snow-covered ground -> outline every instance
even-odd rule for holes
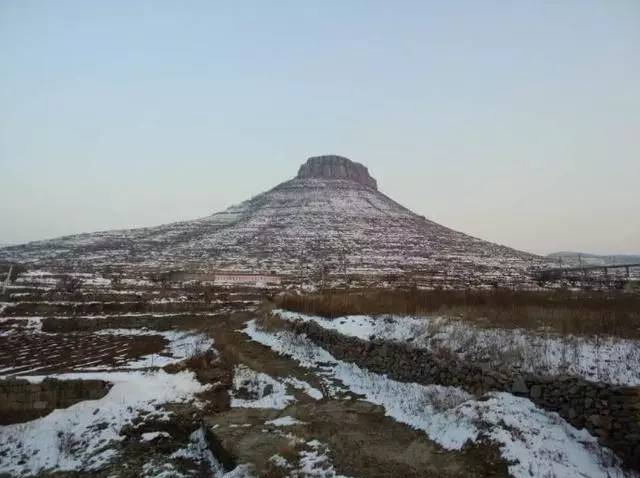
[[[486,363],[493,367],[517,368],[527,372],[545,375],[573,375],[594,381],[599,381],[617,385],[640,385],[640,341],[610,337],[606,338],[590,338],[549,334],[518,329],[491,329],[476,327],[466,322],[443,317],[381,316],[376,317],[360,315],[347,316],[331,319],[276,309],[276,314],[289,321],[312,321],[324,328],[365,340],[379,339],[409,343],[413,346],[433,350],[445,349],[456,354],[463,360]]]
[[[284,427],[298,425],[302,425],[306,423],[298,420],[293,417],[289,416],[285,416],[272,420],[266,421],[264,425],[272,425],[278,427]]]
[[[239,365],[235,367],[234,373],[231,406],[241,408],[260,408],[283,409],[295,401],[295,397],[288,393],[287,386],[302,391],[317,401],[323,397],[322,393],[304,381],[291,377],[276,379],[267,374],[255,371],[244,365]]]
[[[200,427],[190,435],[190,442],[186,448],[182,448],[171,454],[170,459],[177,459],[185,458],[195,461],[204,461],[208,466],[211,478],[251,478],[250,468],[245,465],[240,465],[230,472],[225,473],[223,466],[216,458],[210,450],[206,438],[204,428]],[[165,471],[164,473],[158,473],[157,470],[150,469],[148,463],[145,468],[145,476],[156,478],[158,477],[175,478],[183,476],[174,469]]]
[[[198,426],[199,394],[211,386],[201,384],[191,370],[169,373],[161,368],[207,352],[208,360],[217,357],[210,335],[193,330],[153,330],[129,328],[57,333],[42,332],[43,317],[25,315],[0,316],[0,337],[5,348],[0,359],[0,379],[4,374],[36,383],[48,378],[87,380],[99,379],[113,384],[106,395],[98,400],[85,400],[63,409],[57,409],[38,419],[0,427],[0,476],[29,476],[50,472],[78,471],[82,476],[108,472],[111,465],[141,467],[139,475],[171,477],[192,476],[193,468],[205,466],[215,478],[238,478],[251,476],[246,466],[240,466],[231,472],[225,472],[212,454],[202,434],[195,433],[188,439],[175,432],[174,420],[182,426]],[[0,302],[0,312],[7,314],[6,307],[36,308],[50,303],[63,311],[59,318],[94,320],[106,317],[135,317],[139,316],[174,317],[175,313],[119,313],[81,316],[65,313],[64,307],[140,303],[135,297],[122,301],[109,296],[111,280],[92,273],[57,274],[39,270],[25,273],[18,278],[12,302]],[[161,305],[170,302],[186,303],[187,297],[179,292],[176,297],[145,301],[160,310],[172,309]],[[77,278],[77,289],[71,294],[59,287],[63,276]],[[118,286],[139,287],[152,285],[146,281],[124,280]],[[35,286],[62,290],[45,296],[33,291]],[[171,447],[175,453],[164,456],[155,449],[159,445]],[[216,315],[219,301],[214,301],[206,315]],[[149,456],[136,457],[139,450],[149,451]],[[133,430],[129,425],[142,426]]]
[[[63,379],[97,379],[112,382],[113,386],[106,396],[98,400],[83,401],[65,409],[58,409],[43,417],[29,422],[0,427],[0,472],[16,476],[34,474],[50,469],[88,471],[100,468],[115,456],[113,442],[122,440],[120,433],[123,427],[145,412],[159,417],[166,416],[166,412],[156,410],[157,406],[170,402],[185,402],[194,400],[194,395],[208,388],[199,383],[191,371],[172,374],[159,370],[152,372],[128,372],[65,374],[53,377]],[[29,377],[29,381],[38,381],[46,377]]]
[[[141,329],[106,329],[95,332],[98,335],[122,335],[126,336],[145,335],[160,335],[169,343],[163,351],[157,354],[151,354],[140,357],[126,364],[124,368],[129,368],[136,369],[154,367],[160,368],[180,362],[191,357],[196,356],[210,349],[213,345],[213,340],[205,334],[192,331],[171,330],[169,331],[160,331]]]
[[[329,456],[329,449],[327,445],[317,440],[313,440],[305,443],[306,449],[299,451],[298,464],[293,464],[280,455],[273,455],[269,460],[279,468],[287,470],[287,476],[294,478],[349,478],[345,476],[337,474]]]
[[[86,342],[87,348],[83,350],[83,360],[67,362],[60,358],[61,351],[70,345],[68,339],[76,336],[66,334],[60,335],[60,341],[46,345],[38,335],[50,338],[57,335],[41,332],[41,317],[29,317],[25,318],[0,318],[0,325],[4,321],[10,321],[11,326],[0,332],[0,337],[17,337],[21,334],[34,334],[31,348],[16,349],[15,355],[8,356],[6,350],[0,363],[0,376],[17,374],[40,373],[46,369],[52,370],[51,366],[55,363],[59,363],[59,370],[98,371],[114,369],[114,365],[103,357],[110,357],[116,361],[118,369],[130,369],[161,368],[201,354],[212,349],[213,341],[208,335],[191,330],[179,330],[159,331],[143,329],[105,329],[94,332],[91,336],[121,336],[125,338],[125,346],[118,348],[113,348]],[[161,336],[166,342],[166,346],[158,353],[149,354],[129,359],[127,353],[126,337],[142,336]]]
[[[283,409],[295,401],[295,397],[287,393],[286,385],[266,374],[255,371],[243,365],[235,366],[233,382],[233,389],[231,403],[231,407],[250,408],[262,408]],[[240,398],[239,395],[245,396],[249,398]]]
[[[613,454],[599,445],[596,439],[583,430],[575,429],[556,414],[539,409],[529,400],[504,393],[490,393],[478,401],[459,388],[398,382],[379,374],[372,373],[353,364],[337,360],[326,351],[304,338],[287,331],[267,332],[259,329],[254,321],[249,321],[244,331],[252,339],[296,360],[302,366],[315,368],[326,381],[327,388],[346,390],[365,397],[368,401],[383,406],[387,415],[414,428],[422,430],[432,439],[448,449],[460,449],[465,443],[487,438],[497,443],[504,458],[510,462],[509,472],[517,477],[546,476],[579,477],[635,477],[635,473],[623,471]]]

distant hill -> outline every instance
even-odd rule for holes
[[[597,265],[615,265],[635,263],[640,263],[640,255],[600,255],[577,252],[566,251],[550,253],[547,257],[551,259],[556,260],[559,264],[560,260],[564,266]]]
[[[47,265],[82,268],[94,266],[115,265],[122,268],[155,269],[235,269],[259,271],[274,271],[280,274],[303,275],[319,270],[331,273],[368,274],[420,274],[460,283],[504,283],[525,281],[531,270],[546,265],[548,259],[481,240],[432,222],[400,205],[379,191],[377,183],[364,166],[339,156],[322,156],[309,159],[300,169],[296,177],[225,211],[200,219],[141,229],[100,232],[70,236],[0,249],[0,260],[40,266]]]

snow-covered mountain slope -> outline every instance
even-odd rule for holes
[[[364,166],[337,156],[323,156],[309,159],[300,169],[298,176],[225,211],[200,219],[147,228],[83,234],[0,249],[0,260],[55,266],[91,267],[109,265],[150,269],[196,269],[227,268],[266,271],[309,276],[324,271],[329,274],[395,274],[407,272],[450,280],[469,278],[476,282],[508,281],[522,279],[533,269],[545,263],[543,258],[477,239],[427,220],[400,205],[377,190],[377,185]]]

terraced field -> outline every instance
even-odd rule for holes
[[[417,317],[354,316],[331,319],[273,309],[271,299],[277,291],[212,287],[206,284],[156,284],[144,278],[86,274],[70,289],[64,274],[42,271],[25,274],[12,286],[0,306],[0,392],[7,394],[0,402],[0,414],[19,408],[25,419],[0,427],[0,476],[197,477],[323,477],[492,477],[496,476],[637,477],[634,467],[608,448],[596,428],[583,427],[551,410],[543,395],[538,401],[526,382],[503,388],[496,380],[503,356],[492,356],[492,373],[480,368],[478,389],[448,374],[429,374],[429,353],[452,354],[435,346],[449,343],[471,367],[494,349],[481,346],[487,331],[454,330]],[[69,395],[72,380],[109,384],[99,395],[90,399]],[[633,386],[635,375],[617,369],[607,376]],[[593,377],[587,363],[572,380],[578,381]],[[35,419],[23,408],[38,403],[41,411]],[[470,343],[470,337],[477,341],[464,355],[459,341]],[[52,412],[47,400],[64,404]],[[416,357],[426,357],[425,362],[413,363]]]
[[[161,335],[101,335],[86,333],[58,334],[46,334],[34,333],[30,334],[12,333],[0,337],[0,374],[10,376],[20,374],[47,374],[68,372],[97,367],[118,368],[143,355],[157,354],[163,351],[167,342]]]

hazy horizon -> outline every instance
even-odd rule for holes
[[[640,254],[640,187],[640,143],[640,3],[634,1],[508,2],[489,2],[493,8],[473,2],[404,2],[400,4],[343,2],[299,3],[105,2],[3,0],[0,6],[0,173],[3,199],[0,203],[0,244],[14,244],[83,232],[154,225],[206,216],[256,195],[292,177],[309,155],[340,154],[367,166],[382,192],[411,210],[441,224],[477,237],[534,253],[573,251],[600,254]]]

